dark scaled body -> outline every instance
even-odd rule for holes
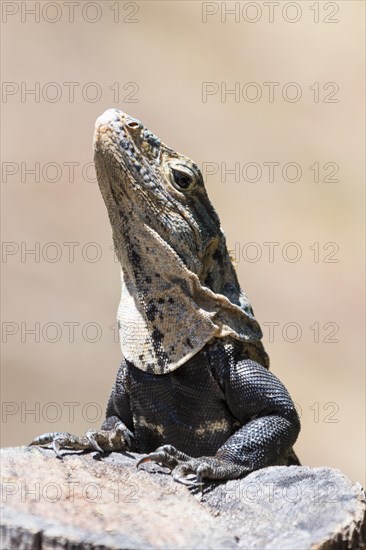
[[[203,477],[214,478],[224,478],[237,477],[258,468],[275,464],[297,464],[297,460],[291,449],[299,430],[299,420],[291,398],[280,381],[263,366],[246,358],[241,344],[229,342],[214,341],[180,368],[166,375],[154,375],[142,371],[126,361],[122,364],[108,404],[107,415],[103,428],[111,429],[122,420],[133,436],[130,450],[140,453],[150,453],[162,445],[171,445],[183,453],[208,464]],[[176,469],[180,476],[182,467],[189,464],[189,460],[169,462],[176,454],[165,450],[166,456],[160,456],[160,462]],[[216,457],[215,463],[211,468],[212,457]]]

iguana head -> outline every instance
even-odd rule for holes
[[[95,160],[99,184],[110,215],[113,219],[112,228],[116,226],[115,222],[120,216],[131,218],[126,222],[130,227],[132,222],[131,216],[139,220],[139,225],[144,224],[159,235],[166,245],[170,246],[189,269],[201,277],[205,253],[208,247],[214,247],[218,244],[221,233],[219,219],[208,198],[199,168],[191,159],[174,151],[163,143],[138,120],[116,109],[109,109],[96,121],[95,140]]]
[[[165,145],[138,120],[116,109],[110,109],[97,119],[94,138],[95,163],[99,186],[107,208],[112,228],[116,253],[122,268],[122,295],[118,316],[121,329],[120,334],[122,350],[125,356],[141,369],[160,374],[173,370],[199,351],[213,337],[232,336],[244,341],[258,341],[262,335],[245,294],[241,292],[228,252],[218,216],[208,198],[200,170],[194,162]],[[131,339],[131,325],[136,328]]]

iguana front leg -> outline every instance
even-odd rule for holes
[[[150,461],[154,461],[170,468],[175,480],[190,485],[200,484],[203,479],[219,480],[234,479],[260,468],[271,465],[280,464],[299,463],[292,450],[292,446],[296,440],[300,429],[300,422],[294,405],[285,387],[272,373],[254,361],[248,360],[241,360],[227,372],[224,387],[226,402],[232,413],[243,425],[220,447],[214,456],[205,456],[197,458],[190,457],[169,445],[164,445],[140,460],[138,465]]]
[[[88,430],[85,435],[80,437],[66,432],[50,432],[37,437],[30,443],[30,446],[51,446],[58,457],[62,458],[60,451],[61,449],[80,450],[94,450],[102,453],[107,452],[127,450],[130,449],[133,435],[118,417],[115,417],[115,423],[113,427],[109,429],[92,430]],[[109,422],[113,421],[113,418],[109,417]]]
[[[106,413],[106,418],[100,430],[88,430],[85,435],[80,437],[66,432],[56,432],[46,433],[34,439],[29,446],[50,446],[55,452],[58,457],[63,457],[60,453],[60,449],[81,450],[86,450],[102,452],[106,452],[130,450],[133,438],[133,432],[126,426],[132,427],[132,420],[129,396],[126,388],[125,379],[125,370],[122,365],[118,371],[116,381],[110,396]]]

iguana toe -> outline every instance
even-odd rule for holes
[[[174,452],[168,452],[173,450],[176,451],[176,448],[166,445],[161,447],[160,447],[155,451],[150,453],[146,456],[140,459],[137,463],[137,468],[142,464],[149,462],[154,462],[161,465],[169,468],[172,470],[176,467],[178,463],[178,459],[174,456]]]
[[[97,451],[101,453],[104,453],[103,449],[100,447],[96,440],[97,434],[96,432],[91,432],[93,433],[87,432],[85,435],[85,436],[88,440],[92,448]]]

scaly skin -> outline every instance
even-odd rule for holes
[[[137,120],[115,109],[109,109],[97,120],[94,143],[96,168],[99,186],[108,211],[116,253],[122,267],[122,292],[118,316],[123,360],[108,404],[106,419],[100,431],[88,431],[83,438],[64,433],[46,434],[32,441],[34,445],[52,444],[59,457],[62,448],[108,451],[130,450],[147,454],[138,464],[152,460],[169,467],[177,481],[190,484],[200,483],[205,479],[231,479],[268,465],[299,463],[292,449],[300,428],[299,419],[290,396],[279,380],[268,370],[269,360],[261,342],[262,332],[246,296],[241,290],[226,245],[219,219],[208,198],[200,171],[191,160],[166,146]]]

